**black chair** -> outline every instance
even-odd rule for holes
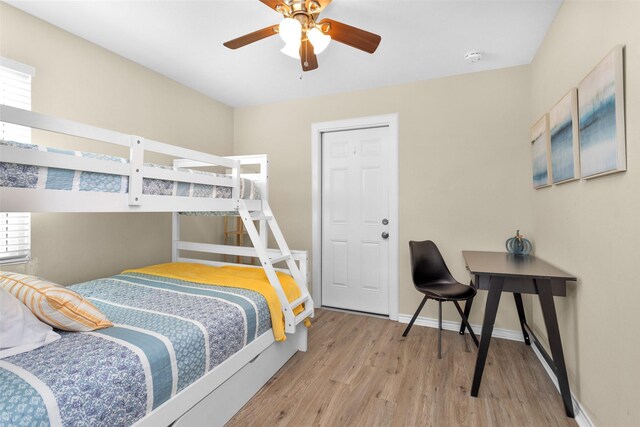
[[[426,302],[430,298],[439,302],[438,358],[441,359],[442,311],[442,302],[453,301],[464,323],[477,347],[479,342],[459,304],[458,301],[471,300],[477,295],[475,288],[460,283],[453,278],[437,246],[431,241],[409,241],[412,273],[412,277],[415,288],[425,296],[404,332],[402,337],[406,337]]]

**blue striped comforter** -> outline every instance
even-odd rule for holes
[[[103,311],[114,324],[111,328],[85,333],[60,332],[62,339],[44,347],[0,360],[0,426],[13,425],[44,426],[48,425],[127,426],[144,416],[271,328],[269,310],[265,299],[258,293],[242,289],[199,284],[137,273],[126,273],[109,278],[96,280],[69,287],[87,298]]]

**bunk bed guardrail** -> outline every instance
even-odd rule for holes
[[[129,190],[126,196],[115,193],[101,193],[97,197],[86,192],[84,206],[73,206],[75,196],[61,194],[46,207],[39,206],[37,202],[30,202],[21,189],[2,187],[2,205],[0,210],[7,211],[85,212],[160,211],[171,211],[177,200],[170,200],[172,196],[142,194],[142,183],[145,178],[206,185],[231,187],[231,199],[180,198],[183,210],[196,212],[211,211],[232,211],[238,208],[240,185],[241,167],[250,163],[266,164],[266,155],[264,160],[256,156],[222,157],[119,132],[0,104],[0,121],[42,130],[121,146],[130,148],[128,163],[119,163],[98,158],[75,157],[53,152],[29,150],[8,146],[0,146],[0,158],[3,162],[127,176],[129,180]],[[195,173],[183,170],[148,166],[143,159],[146,151],[178,158],[173,165],[180,168],[189,167],[193,168],[219,166],[229,169],[227,176]],[[266,174],[258,173],[253,176],[266,193]],[[246,200],[250,210],[260,210],[261,206],[259,200]],[[41,190],[32,189],[35,200],[42,199]]]

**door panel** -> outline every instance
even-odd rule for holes
[[[363,290],[369,291],[380,292],[380,271],[378,262],[371,265],[368,263],[361,263],[361,286]],[[377,242],[361,242],[361,254],[364,259],[378,260],[380,256],[380,244]]]
[[[388,127],[380,127],[327,133],[322,134],[322,303],[326,306],[383,314],[389,314],[388,292],[389,252],[388,241],[381,237],[382,232],[388,232],[388,226],[381,223],[389,214],[388,153]]]
[[[347,154],[348,142],[346,141],[337,141],[330,145],[330,157],[333,158],[345,158],[349,155]]]
[[[340,169],[336,168],[330,170],[330,185],[333,190],[330,195],[329,206],[331,224],[335,225],[340,224],[347,224],[348,220],[349,201],[348,198],[348,170],[345,168]]]
[[[361,196],[362,197],[361,204],[361,211],[362,225],[373,225],[378,223],[381,221],[380,210],[380,197],[379,192],[380,186],[379,178],[380,172],[379,168],[363,168],[361,171],[361,181],[362,185]]]
[[[380,145],[381,141],[377,139],[371,139],[369,140],[364,140],[360,141],[360,156],[364,157],[371,156],[378,156],[380,153]]]
[[[332,259],[335,260],[332,266],[331,286],[346,287],[348,280],[348,247],[346,241],[334,241],[332,243]]]

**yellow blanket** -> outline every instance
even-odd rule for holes
[[[127,270],[122,273],[132,272],[177,279],[197,283],[240,288],[255,291],[263,295],[267,302],[269,308],[275,340],[283,342],[286,338],[284,324],[284,318],[281,305],[275,290],[271,285],[264,270],[259,268],[228,266],[218,267],[194,263],[167,263],[136,269]],[[292,277],[280,272],[276,272],[288,301],[293,301],[301,296],[300,290]],[[304,306],[300,305],[294,309],[294,315],[304,311]],[[309,320],[305,318],[305,325],[309,327]]]

